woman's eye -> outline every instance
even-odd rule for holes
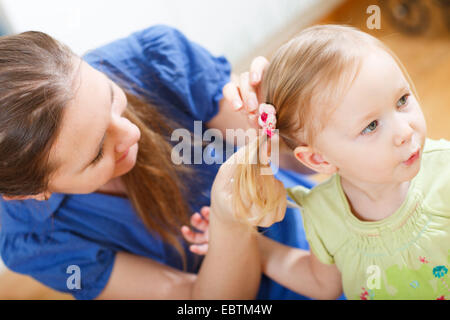
[[[397,103],[397,107],[401,107],[405,105],[407,103],[409,94],[406,94],[400,98]]]
[[[101,159],[102,159],[104,154],[103,153],[103,148],[101,148],[99,153],[95,159],[93,160],[91,164],[94,166],[98,163],[99,163]]]
[[[366,134],[373,132],[377,127],[378,126],[378,122],[379,121],[375,120],[373,121],[361,132],[363,135]]]

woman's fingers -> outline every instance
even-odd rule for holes
[[[242,97],[241,97],[237,84],[233,81],[231,81],[224,86],[223,91],[224,98],[231,103],[235,111],[237,111],[241,109],[243,105]]]
[[[268,67],[269,66],[269,62],[266,58],[262,56],[259,56],[254,59],[253,60],[250,67],[250,83],[252,86],[256,86],[260,84],[261,80],[263,79],[263,75],[265,71]]]
[[[261,213],[264,208],[260,207],[253,203],[249,206],[247,203],[247,207],[250,207],[247,214],[250,219],[251,225],[255,226],[264,227],[266,228],[271,226],[275,223],[279,222],[284,219],[286,211],[287,200],[286,199],[286,190],[282,182],[278,180],[275,180],[275,184],[271,186],[274,189],[270,191],[279,199],[275,208],[274,208],[265,215],[261,217]]]
[[[261,83],[264,77],[265,72],[269,66],[269,62],[266,58],[262,56],[259,56],[254,59],[253,60],[250,67],[250,83],[252,86],[257,97],[259,103],[257,104],[263,103],[264,97],[262,96]]]
[[[263,78],[265,70],[268,68],[269,62],[264,56],[259,56],[252,60],[249,72],[245,72],[237,76],[232,73],[230,82],[224,86],[223,91],[224,96],[227,101],[231,102],[235,110],[240,110],[244,105],[247,113],[253,114],[257,112],[258,106],[262,97],[260,95],[260,84]]]
[[[253,96],[252,100],[256,100],[256,95],[254,92],[252,93],[249,91],[256,91],[248,83],[248,71],[247,76],[241,75],[240,79],[245,82],[245,79],[247,79],[247,83],[244,89],[239,87],[241,82],[235,80],[226,84],[223,89],[223,92],[225,100],[232,105],[235,111],[243,112],[247,117],[251,128],[258,128],[257,115],[257,110],[249,111],[248,103],[245,99],[249,100],[249,96]],[[242,107],[245,105],[245,108]]]
[[[257,93],[255,89],[250,83],[250,74],[249,72],[245,72],[240,75],[239,82],[239,90],[240,92],[247,112],[252,113],[254,113],[258,108],[258,102]]]

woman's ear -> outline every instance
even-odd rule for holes
[[[297,160],[307,167],[319,173],[328,174],[332,174],[337,172],[337,168],[326,160],[321,154],[317,152],[309,146],[299,146],[294,149],[294,155]]]

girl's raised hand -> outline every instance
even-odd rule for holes
[[[195,253],[199,255],[204,255],[208,252],[209,230],[209,219],[210,209],[208,206],[204,206],[200,211],[201,213],[196,212],[192,215],[190,220],[191,224],[191,227],[187,226],[182,226],[181,231],[183,236],[188,242],[192,243],[189,248],[191,252]]]
[[[258,128],[258,107],[261,102],[262,104],[261,90],[260,86],[264,75],[264,71],[268,68],[269,62],[265,57],[259,56],[252,61],[249,72],[245,72],[239,75],[240,76],[232,75],[231,81],[223,87],[224,98],[234,107],[235,111],[242,110],[247,113],[250,126],[256,129]]]

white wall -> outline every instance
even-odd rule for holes
[[[339,1],[333,0],[193,0],[40,0],[0,0],[14,32],[20,32],[28,30],[37,30],[45,32],[66,43],[78,54],[82,54],[88,50],[105,43],[156,23],[168,24],[179,28],[191,39],[203,45],[214,54],[224,54],[233,64],[250,53],[256,47],[272,36],[288,22],[298,17],[310,7],[319,5],[331,7]]]

